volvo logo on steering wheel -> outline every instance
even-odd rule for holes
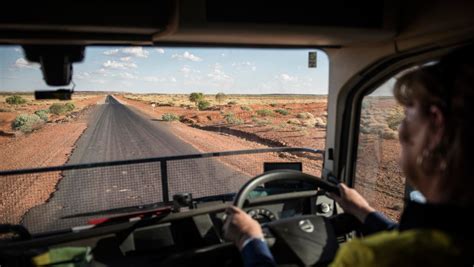
[[[314,226],[311,222],[310,220],[307,219],[299,221],[299,228],[303,231],[309,233],[313,232],[314,230]]]

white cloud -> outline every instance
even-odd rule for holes
[[[103,52],[104,55],[115,55],[119,53],[119,49],[111,49],[113,50],[108,50]]]
[[[129,56],[125,57],[121,57],[120,60],[126,62],[131,61],[131,57]]]
[[[104,55],[111,56],[120,56],[125,57],[130,56],[134,57],[147,58],[149,54],[150,53],[141,47],[128,47],[126,48],[118,49],[114,49],[108,50],[103,52]]]
[[[154,76],[145,76],[147,77],[143,77],[142,81],[143,79],[143,81],[152,82],[159,82],[164,80]]]
[[[149,53],[149,52],[145,50],[141,47],[129,47],[121,50],[122,53],[130,55],[137,57],[143,58],[147,58]]]
[[[187,65],[184,65],[180,70],[180,72],[184,75],[182,76],[188,80],[195,81],[200,81],[202,78],[203,77],[199,74],[202,73],[198,70],[194,69]]]
[[[165,52],[166,51],[162,48],[156,48],[155,51],[160,54],[164,54]]]
[[[199,57],[192,54],[187,51],[186,51],[182,54],[174,54],[173,53],[172,58],[177,58],[179,60],[188,60],[196,62],[201,61],[202,61],[202,58]]]
[[[102,74],[103,75],[108,73],[109,71],[108,70],[104,68],[100,68],[99,70],[95,71],[95,73]]]
[[[14,48],[14,51],[20,53],[22,52],[21,48],[17,47],[18,48]]]
[[[36,63],[31,63],[26,60],[27,59],[21,58],[19,58],[15,61],[14,66],[16,68],[34,68],[38,66],[38,64]]]
[[[200,73],[200,71],[198,70],[193,69],[189,66],[188,65],[184,65],[180,70],[184,75],[187,75],[193,73]]]
[[[185,65],[186,66],[183,66],[180,70],[182,73],[187,74],[191,72],[191,68],[190,67]]]
[[[214,68],[211,72],[207,74],[208,77],[215,81],[233,81],[233,78],[225,73],[222,69],[222,65],[218,63],[217,62],[214,66]]]
[[[111,60],[106,60],[108,61],[104,62],[102,66],[105,68],[114,69],[124,69],[137,68],[137,66],[135,63],[129,62],[122,62]]]
[[[289,75],[290,74],[283,73],[276,77],[282,81],[289,82],[294,82],[298,81],[298,77]]]
[[[77,78],[81,80],[90,78],[91,76],[92,75],[88,72],[80,72],[82,73],[77,73],[79,74],[75,75],[75,78]]]
[[[230,65],[236,68],[238,70],[249,70],[256,71],[257,68],[253,62],[245,61],[247,62],[234,62]]]
[[[137,79],[137,76],[131,73],[126,72],[122,72],[118,74],[119,77],[125,79]]]
[[[156,83],[157,82],[161,83],[166,82],[176,82],[176,79],[173,77],[167,78],[163,77],[151,76],[146,76],[142,78],[139,79],[148,82]]]

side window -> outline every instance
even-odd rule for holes
[[[404,117],[404,112],[402,107],[396,101],[393,95],[393,87],[397,78],[393,77],[371,93],[365,96],[362,102],[358,148],[357,152],[356,175],[354,182],[354,186],[368,201],[373,207],[395,220],[399,219],[404,204],[405,178],[399,165],[400,145],[398,139],[398,127]]]

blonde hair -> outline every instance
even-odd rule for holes
[[[443,179],[443,186],[450,194],[451,201],[458,204],[474,204],[474,176],[474,150],[474,47],[470,46],[453,52],[442,58],[438,63],[427,66],[422,66],[405,74],[398,79],[394,87],[394,95],[398,102],[405,106],[412,106],[415,101],[420,104],[422,114],[428,114],[431,106],[435,106],[440,109],[444,117],[444,132],[442,140],[436,149],[431,152],[435,155],[429,159],[433,162],[429,166],[439,166],[443,163],[445,167],[440,173]]]

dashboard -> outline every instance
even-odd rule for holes
[[[79,233],[70,233],[71,240],[67,241],[68,235],[63,236],[63,242],[46,246],[50,248],[75,247],[90,247],[95,262],[107,265],[118,265],[137,264],[137,259],[145,260],[138,265],[155,265],[164,261],[172,255],[186,259],[191,250],[193,257],[199,255],[203,256],[203,265],[210,256],[217,258],[215,262],[229,260],[229,256],[234,261],[240,261],[240,254],[232,244],[225,242],[222,231],[223,223],[225,219],[225,209],[230,206],[232,201],[220,201],[198,203],[195,208],[165,215],[164,217],[146,222],[128,223],[122,225],[112,225],[113,229],[107,234],[87,234],[99,229],[93,229]],[[328,217],[333,215],[333,208],[321,210],[321,205],[332,205],[333,201],[316,191],[305,197],[293,197],[286,199],[272,198],[273,194],[267,192],[266,198],[271,201],[264,203],[256,202],[250,203],[244,210],[253,218],[260,222],[262,226],[276,220],[306,215],[319,215]],[[173,262],[170,266],[174,266]]]

